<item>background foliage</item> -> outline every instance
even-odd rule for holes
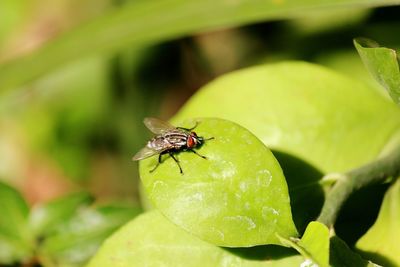
[[[400,143],[399,110],[390,99],[399,104],[399,76],[398,57],[394,49],[400,46],[398,0],[277,1],[225,1],[165,0],[151,1],[97,0],[81,1],[73,0],[41,1],[2,0],[0,4],[0,160],[0,264],[41,264],[45,266],[81,266],[93,255],[104,239],[120,226],[141,212],[147,200],[139,191],[137,165],[129,160],[144,144],[149,135],[142,123],[143,117],[152,116],[168,119],[201,87],[222,74],[249,66],[286,61],[290,62],[255,67],[225,76],[207,85],[187,103],[173,119],[177,123],[187,118],[211,116],[229,119],[245,127],[270,148],[281,166],[288,185],[294,222],[301,237],[306,232],[326,235],[320,225],[307,224],[318,216],[327,188],[318,182],[325,173],[347,171],[385,154]],[[342,255],[350,266],[367,264],[355,251],[367,259],[386,266],[400,265],[396,243],[398,236],[398,186],[385,183],[362,189],[346,202],[335,225],[336,232],[342,240],[331,237],[328,248],[323,240],[324,251],[315,251],[310,233],[300,241],[286,240],[286,244],[297,250],[271,246],[267,247],[224,249],[191,236],[162,217],[158,211],[144,214],[128,224],[105,245],[92,264],[107,266],[107,254],[126,249],[118,246],[123,242],[141,241],[143,246],[164,247],[180,244],[188,248],[168,258],[158,250],[139,251],[119,259],[131,267],[133,258],[138,265],[147,259],[166,262],[187,254],[188,264],[205,258],[217,266],[229,263],[246,266],[298,264],[310,257],[325,267],[328,258],[331,265],[343,266]],[[160,232],[147,230],[158,227],[172,234],[161,237]],[[362,39],[352,40],[361,35],[377,41],[383,46]],[[320,66],[291,61],[300,60],[316,63]],[[297,92],[290,91],[295,82]],[[149,226],[145,233],[141,225]]]

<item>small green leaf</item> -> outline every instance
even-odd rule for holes
[[[31,254],[32,243],[32,239],[27,226],[27,219],[29,210],[27,204],[21,195],[13,188],[2,182],[0,182],[0,263],[11,263],[24,260]]]
[[[367,257],[372,259],[376,262],[385,266],[400,266],[400,248],[399,244],[400,232],[400,179],[397,180],[389,189],[386,193],[377,219],[375,223],[361,239],[357,242],[356,247]]]
[[[50,235],[46,236],[39,248],[39,253],[43,263],[48,263],[55,266],[81,264],[88,260],[96,251],[105,238],[107,238],[112,232],[138,214],[140,210],[136,208],[117,206],[108,206],[106,207],[100,207],[95,209],[86,207],[78,209],[75,215],[71,218],[63,223],[59,224],[57,228]]]
[[[30,226],[34,233],[38,236],[48,233],[54,229],[58,224],[67,220],[73,215],[80,206],[87,205],[91,203],[93,199],[88,193],[84,192],[79,192],[62,197],[52,201],[46,203],[40,204],[32,208],[29,219]]]
[[[245,247],[266,244],[280,244],[276,232],[285,237],[298,236],[292,219],[289,196],[286,182],[279,164],[269,149],[258,139],[246,129],[234,123],[222,119],[203,118],[205,119],[189,120],[184,123],[178,123],[177,126],[191,127],[198,121],[198,126],[195,130],[198,135],[207,138],[214,137],[213,141],[209,139],[197,152],[208,158],[204,159],[190,152],[182,152],[176,155],[185,174],[180,174],[178,167],[172,158],[166,156],[164,161],[154,172],[150,172],[157,162],[157,156],[142,161],[140,165],[140,175],[145,189],[149,198],[158,209],[167,217],[176,224],[202,239],[219,246],[236,247]]]
[[[212,267],[224,266],[259,267],[257,266],[274,267],[299,266],[303,260],[301,256],[293,254],[291,250],[279,246],[278,251],[270,252],[273,247],[267,246],[261,247],[261,252],[256,259],[252,256],[255,248],[249,248],[245,249],[248,253],[240,253],[232,249],[225,249],[203,241],[188,233],[168,220],[158,211],[154,210],[139,216],[116,232],[116,233],[105,241],[97,253],[89,263],[88,267],[102,267],[117,266],[121,267],[150,266],[203,267],[203,266]]]
[[[281,239],[283,242],[297,250],[302,256],[309,260],[309,265],[315,264],[321,267],[329,267],[329,229],[324,225],[318,222],[310,222],[303,236],[300,240],[288,239]]]
[[[354,39],[354,44],[363,62],[367,68],[373,76],[388,92],[392,98],[394,102],[400,105],[400,78],[399,59],[397,54],[395,50],[384,47],[379,46],[379,44],[374,41],[368,39],[362,38]]]

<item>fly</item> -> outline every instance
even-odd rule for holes
[[[173,154],[183,151],[190,151],[204,159],[208,159],[206,157],[196,152],[194,149],[200,147],[205,141],[213,139],[215,138],[213,137],[205,139],[203,137],[199,137],[193,130],[198,126],[198,122],[191,128],[176,127],[166,122],[156,118],[145,118],[144,123],[147,128],[156,135],[156,136],[149,141],[144,148],[141,149],[132,159],[132,160],[136,161],[144,159],[158,154],[158,161],[155,167],[149,172],[153,172],[159,165],[162,161],[162,155],[167,154],[175,161],[179,168],[181,175],[183,172],[178,159]]]

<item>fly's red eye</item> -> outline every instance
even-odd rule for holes
[[[187,140],[187,146],[188,148],[192,148],[194,147],[196,143],[195,139],[191,136],[189,136]]]

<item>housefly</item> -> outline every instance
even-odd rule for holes
[[[153,172],[159,165],[162,161],[162,155],[167,154],[175,161],[179,168],[181,174],[183,174],[179,161],[174,154],[183,151],[189,151],[206,160],[206,157],[193,150],[199,147],[205,142],[203,141],[214,139],[214,137],[205,139],[199,136],[193,131],[198,126],[198,122],[191,128],[176,127],[166,122],[156,118],[145,118],[144,123],[147,128],[156,135],[156,136],[149,141],[144,148],[141,149],[132,159],[132,160],[136,161],[144,159],[158,154],[158,161],[154,168],[149,172]]]

